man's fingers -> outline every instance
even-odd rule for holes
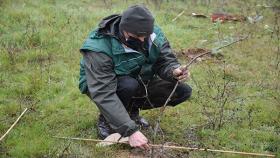
[[[145,150],[149,150],[150,148],[150,147],[147,143],[143,145],[143,146]]]
[[[145,150],[144,146],[136,146],[143,150]]]
[[[136,132],[132,134],[129,138],[129,142],[130,146],[135,147],[142,148],[140,149],[145,149],[149,146],[147,146],[148,140],[140,131],[136,131]]]
[[[178,77],[177,76],[177,80],[182,81],[180,80],[185,80],[189,78],[189,74],[184,74],[186,75],[182,75]]]
[[[149,150],[150,148],[148,144],[146,144],[148,143],[144,144],[140,146],[137,146],[140,148],[144,150]]]
[[[185,65],[184,65],[180,67],[181,72],[182,71],[186,71],[187,70],[187,66]]]
[[[188,71],[182,75],[179,76],[178,75],[177,80],[181,81],[186,80],[189,78],[191,73]]]
[[[148,144],[148,140],[144,141],[135,146],[136,147],[138,147],[144,150],[148,150],[150,148]]]
[[[149,150],[150,148],[148,144],[146,143],[143,144],[135,146],[136,147],[138,147],[144,150]]]
[[[181,66],[177,68],[173,71],[173,75],[176,77],[177,77],[184,74],[187,70],[188,71],[187,67],[185,66]]]

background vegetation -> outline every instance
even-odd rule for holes
[[[126,146],[114,146],[106,148],[96,148],[94,143],[68,141],[56,139],[52,136],[62,136],[92,138],[97,138],[95,127],[98,115],[98,111],[95,105],[85,96],[81,95],[77,87],[79,71],[79,61],[81,57],[79,49],[87,35],[98,23],[103,17],[115,13],[120,13],[131,4],[144,3],[155,14],[156,22],[162,28],[182,63],[186,63],[186,58],[181,52],[188,48],[216,48],[238,37],[248,35],[248,39],[224,49],[216,55],[191,65],[192,78],[188,82],[193,88],[193,94],[192,99],[174,108],[168,108],[165,112],[161,125],[164,134],[159,135],[155,143],[172,142],[171,144],[219,149],[280,154],[280,59],[280,33],[279,0],[248,0],[244,1],[232,0],[203,0],[179,1],[158,0],[150,1],[106,0],[102,1],[86,0],[77,1],[73,0],[0,0],[0,136],[4,133],[26,107],[31,108],[28,112],[0,145],[0,157],[126,157],[130,155],[147,156],[147,153],[142,153]],[[208,15],[215,12],[223,12],[253,17],[257,15],[264,17],[260,20],[241,22],[212,23],[210,18],[202,19],[190,16],[192,12]],[[239,157],[238,155],[218,154],[203,152],[164,151],[157,153],[163,157]],[[160,111],[156,109],[149,111],[143,111],[142,113],[153,125]],[[176,21],[172,21],[181,11],[186,11]],[[146,131],[147,137],[152,138],[152,134]]]

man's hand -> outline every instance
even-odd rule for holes
[[[190,73],[185,65],[183,66],[181,66],[173,70],[173,74],[174,78],[178,80],[180,82],[182,82],[188,79],[190,75]]]
[[[135,147],[141,147],[139,148],[147,150],[149,149],[148,140],[140,131],[136,131],[136,132],[132,134],[129,138],[129,142],[130,146]]]

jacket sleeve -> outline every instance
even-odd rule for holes
[[[179,67],[180,65],[176,57],[173,53],[169,43],[167,39],[164,36],[164,42],[160,48],[160,55],[156,62],[153,66],[154,71],[163,79],[171,82],[175,82],[177,81],[173,76],[173,71],[174,69]]]
[[[85,62],[85,67],[86,77],[88,88],[89,94],[91,98],[95,103],[108,122],[112,129],[119,133],[123,136],[129,136],[139,129],[133,120],[131,120],[124,106],[119,98],[116,93],[117,87],[117,80],[116,75],[113,69],[113,63],[111,58],[103,53],[91,52],[83,53]]]

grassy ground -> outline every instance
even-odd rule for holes
[[[198,47],[211,49],[220,46],[223,41],[229,41],[233,38],[243,35],[249,35],[248,39],[224,49],[216,56],[195,64],[191,68],[192,78],[188,82],[193,88],[193,94],[192,99],[174,108],[168,108],[165,112],[161,125],[164,135],[164,139],[161,134],[155,143],[172,142],[178,145],[219,149],[280,154],[280,66],[279,37],[280,18],[275,20],[276,12],[270,8],[260,7],[264,5],[279,5],[279,1],[239,1],[235,0],[229,1],[214,0],[209,5],[203,1],[164,1],[160,7],[149,1],[143,1],[151,10],[155,16],[157,24],[161,26],[183,64],[186,60],[179,52],[184,49]],[[30,0],[0,0],[0,136],[4,133],[16,119],[25,107],[31,108],[18,124],[0,144],[0,157],[127,157],[139,152],[126,146],[115,146],[108,148],[96,148],[93,143],[58,140],[52,136],[60,136],[97,138],[95,126],[98,114],[96,106],[85,96],[80,94],[77,88],[80,58],[79,49],[90,30],[94,28],[102,18],[113,13],[118,13],[137,1],[102,1],[84,0],[80,1]],[[201,19],[188,16],[193,12],[207,14],[221,11],[248,16],[254,16],[257,12],[265,17],[260,21],[254,24],[243,22],[215,24],[208,19]],[[166,151],[161,156],[172,157],[239,157],[235,155],[200,152]],[[158,109],[143,112],[142,113],[153,125],[159,113]],[[186,13],[173,22],[171,21],[184,9]],[[147,137],[152,138],[152,134],[146,131]]]

